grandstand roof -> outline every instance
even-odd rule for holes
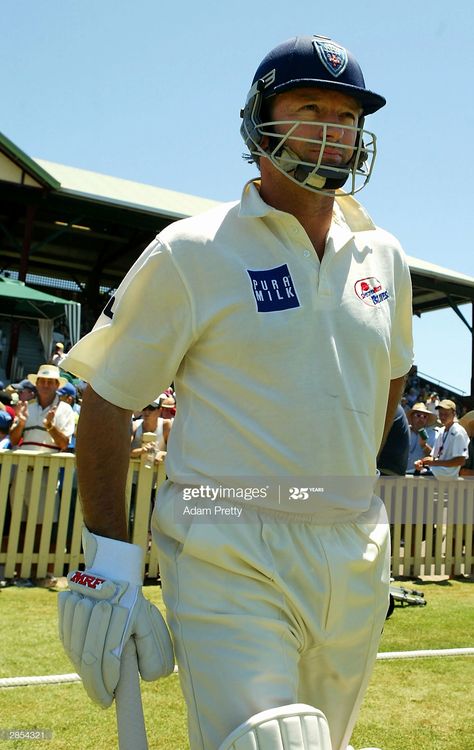
[[[141,212],[147,211],[174,219],[179,219],[199,213],[217,204],[215,201],[128,180],[38,159],[35,162],[58,182],[62,193],[83,198],[88,198],[94,202],[123,207]]]
[[[413,290],[413,301],[414,313],[418,314],[447,307],[458,306],[465,303],[474,302],[474,277],[469,276],[435,264],[409,256],[407,256],[412,278]]]

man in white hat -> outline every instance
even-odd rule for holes
[[[53,453],[57,451],[66,450],[75,427],[74,413],[70,405],[61,400],[56,391],[68,382],[66,378],[60,376],[59,367],[49,364],[42,364],[36,374],[28,374],[28,380],[36,386],[37,396],[30,401],[18,401],[15,419],[10,430],[10,437],[12,448],[18,451],[32,451],[38,453]],[[44,468],[42,472],[40,495],[36,519],[35,550],[38,546],[45,510],[49,468]],[[12,480],[11,497],[14,503],[20,499],[23,503],[22,519],[25,523],[29,514],[33,474],[28,472],[21,499],[16,497],[16,477]],[[53,586],[57,580],[49,573],[45,579],[37,580],[38,585]],[[56,494],[53,521],[57,522],[59,511],[59,498]],[[18,585],[31,585],[30,579],[20,579]],[[33,578],[37,567],[33,566]],[[20,534],[24,533],[23,524]],[[54,552],[54,544],[50,549]]]
[[[441,479],[450,477],[458,478],[461,467],[465,464],[468,454],[469,438],[466,431],[458,422],[456,416],[456,405],[452,400],[446,399],[439,402],[437,407],[439,419],[443,426],[436,439],[431,455],[423,458],[416,462],[415,466],[420,470],[425,467],[429,468],[434,476]]]
[[[437,418],[435,414],[431,413],[424,403],[420,402],[415,404],[407,413],[407,416],[410,427],[409,438],[409,450],[406,474],[414,474],[415,470],[415,462],[425,457],[430,455],[436,438],[436,431],[434,427],[437,422]]]
[[[40,366],[37,374],[28,374],[28,380],[36,386],[37,394],[36,398],[30,401],[19,401],[17,407],[17,414],[10,431],[10,439],[13,447],[18,446],[19,450],[32,450],[45,453],[66,449],[70,438],[74,431],[74,413],[70,405],[60,400],[56,391],[68,382],[66,378],[60,376],[59,367],[49,364],[45,364]]]

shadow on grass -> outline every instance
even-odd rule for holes
[[[474,584],[474,576],[468,576],[461,575],[448,578],[448,577],[437,580],[427,579],[418,577],[400,576],[393,578],[395,585],[397,582],[404,583],[409,583],[419,587],[430,587],[434,586],[441,587],[452,587],[453,582],[469,585],[470,584]]]

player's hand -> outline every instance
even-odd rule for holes
[[[139,546],[95,535],[84,528],[83,536],[86,570],[73,572],[68,575],[69,591],[59,593],[59,634],[65,650],[82,680],[86,691],[93,700],[104,707],[111,706],[120,675],[120,659],[125,644],[130,636],[135,638],[139,669],[143,679],[151,681],[170,674],[174,668],[173,648],[167,627],[158,609],[142,596],[142,551]]]

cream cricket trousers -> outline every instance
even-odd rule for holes
[[[389,570],[389,530],[384,506],[379,498],[373,497],[369,525],[362,516],[355,522],[320,525],[254,511],[238,520],[184,523],[172,508],[177,500],[176,486],[168,482],[162,487],[153,518],[153,535],[159,549],[160,572],[169,625],[173,635],[181,684],[188,711],[188,726],[191,750],[216,750],[231,731],[254,714],[267,709],[297,703],[307,703],[323,711],[329,722],[333,750],[346,750],[375,660],[388,604]]]

